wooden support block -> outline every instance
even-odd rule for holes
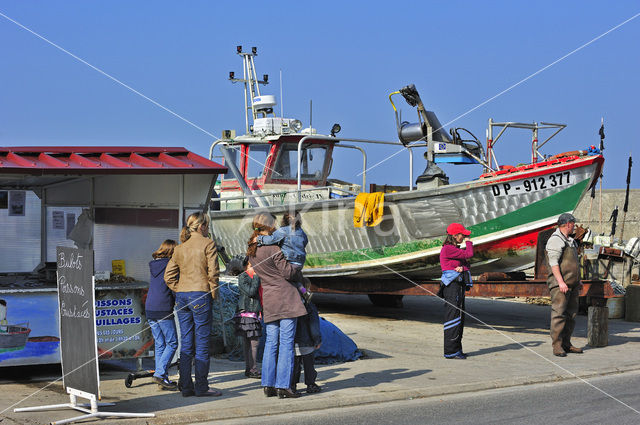
[[[590,306],[588,309],[588,319],[587,342],[590,347],[603,347],[608,345],[608,308],[604,307]]]

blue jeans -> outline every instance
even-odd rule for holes
[[[173,317],[161,320],[148,320],[155,343],[155,369],[154,376],[161,378],[168,378],[167,369],[178,347],[176,327]]]
[[[294,339],[296,331],[297,318],[283,319],[271,322],[265,324],[266,332],[266,339],[262,363],[262,373],[261,382],[263,387],[274,387],[284,389],[290,388],[294,362]]]
[[[212,300],[211,295],[207,292],[193,291],[195,292],[176,292],[176,305],[181,334],[181,345],[179,365],[179,385],[183,393],[194,391],[196,395],[209,391],[208,376],[210,364],[209,347],[209,340],[211,329],[211,306]],[[192,365],[195,360],[195,387],[191,377]]]

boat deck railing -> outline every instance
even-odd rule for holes
[[[345,194],[339,198],[353,197],[357,196],[357,193],[341,188],[333,186],[319,186],[321,187],[316,187],[304,189],[299,189],[270,192],[255,193],[250,195],[246,194],[235,196],[220,198],[213,198],[212,203],[218,203],[243,200],[244,201],[253,198],[265,198],[275,196],[297,195],[304,192],[311,192],[315,191],[328,190],[330,193],[336,191]],[[237,209],[243,209],[242,207]]]
[[[397,142],[363,139],[345,138],[339,138],[340,141],[345,141],[355,143],[376,144],[391,145],[406,148],[409,153],[409,190],[413,190],[413,153],[412,149],[418,147],[425,147],[429,144],[422,142],[420,142],[409,145],[403,145]],[[331,136],[313,135],[307,135],[298,140],[297,155],[297,179],[298,201],[301,202],[301,175],[302,147],[303,143],[310,139],[315,140],[320,140],[335,141],[336,137]],[[357,149],[361,151],[363,155],[363,170],[361,174],[363,179],[362,189],[365,190],[366,181],[367,161],[366,152],[361,147],[346,145],[335,145],[348,148]]]
[[[302,189],[302,176],[301,172],[302,154],[302,147],[305,142],[311,140],[322,140],[334,142],[339,141],[343,141],[355,143],[387,145],[397,146],[407,150],[409,154],[409,191],[413,190],[413,149],[420,147],[428,147],[428,143],[424,141],[419,141],[408,145],[404,145],[397,141],[388,141],[364,139],[343,138],[313,134],[303,136],[298,142],[297,151],[297,190],[291,193],[297,193],[297,198],[298,202],[302,202],[302,193],[306,190],[312,190],[323,189],[327,187],[318,187],[311,189]],[[362,154],[363,158],[363,170],[358,176],[362,176],[362,191],[366,190],[366,177],[368,169],[367,162],[367,155],[365,150],[358,146],[349,145],[341,144],[343,145],[336,144],[337,147],[359,150]],[[215,147],[220,144],[227,144],[232,140],[226,139],[218,139],[212,143],[209,153],[209,159],[212,160]],[[262,195],[246,195],[242,198],[262,198]],[[233,198],[225,198],[229,201]],[[251,143],[261,143],[257,141]],[[334,186],[329,188],[336,189]]]

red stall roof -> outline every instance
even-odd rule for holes
[[[55,174],[59,175],[96,174],[223,174],[227,172],[227,168],[219,164],[180,147],[135,147],[94,146],[90,147],[0,147],[0,174],[19,174],[36,175]]]

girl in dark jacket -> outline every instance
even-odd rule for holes
[[[178,347],[176,328],[173,313],[175,298],[174,294],[167,286],[164,280],[164,273],[177,242],[170,240],[165,240],[158,249],[151,255],[154,259],[149,265],[151,275],[149,289],[145,305],[146,316],[155,342],[155,371],[152,379],[161,389],[176,390],[178,386],[168,378],[167,369]]]
[[[236,330],[237,334],[242,336],[243,340],[245,363],[245,376],[257,379],[261,379],[261,373],[257,366],[257,353],[260,340],[262,333],[262,328],[259,316],[262,310],[259,297],[260,279],[249,262],[247,256],[242,259],[237,259],[230,269],[231,275],[238,275],[238,284],[239,294],[237,312],[234,318]]]
[[[320,321],[317,309],[313,303],[306,301],[305,306],[308,314],[298,318],[295,339],[295,349],[294,368],[292,376],[291,390],[296,391],[302,368],[304,371],[304,377],[307,388],[306,393],[316,393],[321,391],[321,387],[316,384],[317,372],[314,366],[314,351],[320,348],[322,341],[320,329]]]

